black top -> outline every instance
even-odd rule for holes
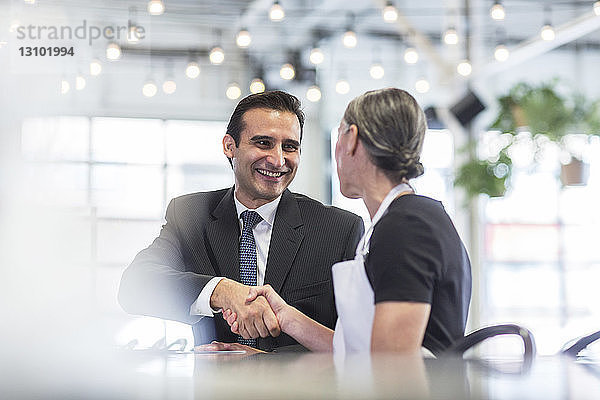
[[[423,346],[438,355],[456,340],[463,337],[471,293],[471,268],[466,250],[452,222],[440,202],[427,197],[411,194],[398,197],[392,202],[387,212],[375,225],[370,244],[369,253],[365,262],[366,271],[374,291],[375,303],[386,301],[401,301],[431,303],[431,311],[423,342]]]

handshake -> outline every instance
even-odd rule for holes
[[[258,286],[248,286],[224,277],[217,285],[210,299],[210,304],[212,308],[223,310],[223,317],[229,324],[232,332],[241,336],[246,339],[271,336],[276,337],[285,329],[286,318],[293,309],[273,289],[270,285]]]

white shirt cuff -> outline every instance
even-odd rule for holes
[[[214,277],[208,282],[202,290],[197,299],[190,307],[190,315],[195,315],[213,317],[215,313],[221,312],[221,309],[215,310],[210,307],[210,299],[214,290],[217,285],[224,277]]]

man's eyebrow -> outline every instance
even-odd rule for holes
[[[255,135],[249,140],[253,141],[268,140],[273,140],[273,138],[269,136],[265,135]]]

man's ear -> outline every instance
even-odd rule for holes
[[[233,159],[235,155],[235,150],[236,146],[234,138],[230,135],[226,134],[223,139],[222,141],[224,154],[230,159]]]

